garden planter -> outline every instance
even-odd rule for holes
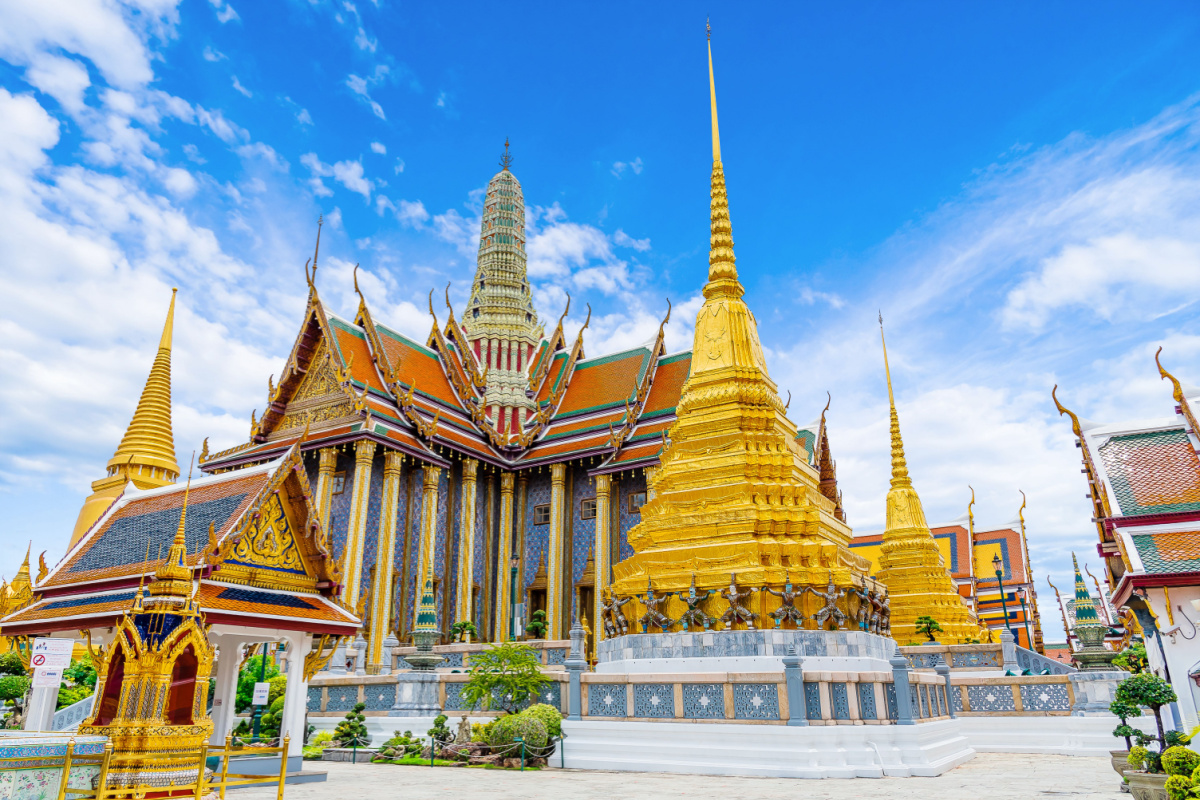
[[[1168,775],[1164,773],[1154,774],[1129,770],[1124,773],[1128,781],[1129,790],[1134,800],[1167,800],[1165,785]]]
[[[1124,777],[1124,771],[1131,769],[1127,761],[1129,750],[1116,750],[1110,751],[1111,765],[1118,775]]]
[[[368,748],[335,748],[331,747],[325,749],[322,753],[322,761],[331,761],[361,763],[371,763],[371,759],[378,754],[378,749]]]

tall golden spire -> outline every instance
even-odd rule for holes
[[[822,494],[818,474],[796,440],[796,429],[768,372],[755,319],[745,301],[735,265],[728,203],[720,151],[710,42],[708,46],[713,155],[710,212],[711,234],[708,280],[695,324],[692,359],[659,469],[649,478],[652,497],[641,510],[641,522],[627,535],[634,554],[614,566],[613,596],[630,598],[635,615],[640,615],[647,580],[661,592],[727,587],[732,573],[739,587],[760,589],[790,580],[796,585],[826,588],[831,580],[838,589],[882,593],[883,589],[866,575],[870,562],[849,550],[851,530],[837,514],[837,501]],[[767,599],[760,612],[771,612],[775,599]]]
[[[901,644],[919,641],[915,629],[917,617],[932,616],[942,625],[944,643],[962,643],[969,638],[978,639],[980,632],[976,616],[961,597],[926,520],[922,504],[909,476],[897,414],[886,349],[881,312],[879,320],[889,398],[891,453],[891,480],[886,502],[886,525],[883,533],[877,578],[887,585],[891,603],[891,625],[893,637]]]
[[[713,160],[710,194],[710,228],[711,232],[708,283],[703,290],[705,298],[723,297],[740,298],[745,292],[738,280],[727,194],[721,156],[711,42],[711,26],[708,30],[708,59],[710,92]]]
[[[114,455],[107,464],[107,476],[91,484],[94,492],[84,503],[72,535],[72,546],[104,512],[131,480],[138,489],[146,489],[173,483],[178,477],[180,470],[175,458],[171,413],[171,356],[176,289],[172,289],[172,296],[156,356],[132,419]]]

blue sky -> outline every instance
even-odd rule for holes
[[[980,525],[998,527],[1013,519],[1024,488],[1036,574],[1066,577],[1072,548],[1095,566],[1094,536],[1071,436],[1048,399],[1054,382],[1067,405],[1098,422],[1170,416],[1172,403],[1152,364],[1154,348],[1183,380],[1200,384],[1200,336],[1194,334],[1200,288],[1200,14],[1188,3],[990,6],[951,4],[609,4],[585,6],[462,4],[454,10],[387,2],[15,0],[0,8],[0,502],[0,572],[11,576],[29,539],[52,560],[61,555],[80,502],[119,440],[148,370],[172,285],[180,287],[174,368],[176,446],[182,464],[207,435],[215,449],[241,442],[291,344],[304,302],[303,269],[321,213],[326,219],[318,286],[332,310],[353,314],[352,265],[377,316],[419,338],[428,334],[427,290],[446,286],[459,307],[474,267],[480,196],[509,137],[529,212],[530,271],[541,316],[552,324],[570,291],[576,302],[567,326],[582,324],[582,300],[596,310],[587,339],[592,355],[639,343],[652,335],[671,297],[670,345],[687,348],[706,266],[709,153],[703,18],[711,13],[723,144],[738,262],[777,383],[791,394],[794,421],[810,422],[832,391],[831,436],[852,525],[862,532],[881,527],[887,476],[886,398],[875,317],[884,310],[900,415],[915,481],[933,523],[958,518],[975,486]]]

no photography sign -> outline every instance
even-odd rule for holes
[[[74,645],[74,641],[70,639],[37,638],[34,642],[30,659],[30,666],[36,669],[64,669],[70,665],[71,655]]]

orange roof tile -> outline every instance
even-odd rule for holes
[[[417,393],[432,397],[444,404],[465,413],[445,373],[440,359],[435,352],[415,343],[382,325],[376,324],[380,340],[397,380],[409,387],[415,380]]]
[[[660,359],[657,365],[651,388],[642,412],[643,417],[674,410],[677,404],[690,370],[691,352]]]
[[[634,399],[649,358],[649,351],[642,348],[576,364],[564,397],[555,416],[560,416],[599,408]]]
[[[554,359],[538,391],[536,398],[539,405],[548,400],[562,377],[562,373],[567,361],[568,355],[565,351],[555,354]]]
[[[351,362],[351,378],[361,384],[381,392],[387,392],[375,367],[364,331],[349,328],[340,320],[333,318],[330,322],[343,363]]]
[[[601,435],[595,435],[569,441],[544,444],[538,443],[532,446],[524,458],[523,462],[529,462],[541,460],[555,456],[560,456],[605,448],[610,435],[606,429]]]
[[[623,448],[610,464],[624,464],[645,459],[657,457],[661,450],[662,446],[661,441],[653,441],[651,442]]]
[[[206,613],[220,612],[276,619],[300,619],[316,621],[343,623],[353,626],[356,618],[349,612],[338,607],[329,599],[317,594],[271,591],[254,587],[215,583],[203,581],[197,599]]]
[[[542,441],[557,439],[562,436],[592,429],[607,431],[609,423],[615,425],[622,420],[625,414],[624,406],[607,413],[581,420],[568,421],[553,423],[549,426]]]

